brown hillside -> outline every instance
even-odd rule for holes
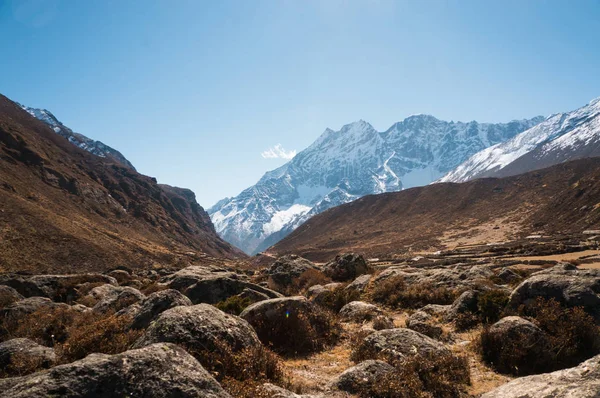
[[[196,203],[194,194],[189,190],[158,185],[155,179],[90,154],[74,146],[5,97],[0,95],[0,271],[59,272],[104,270],[120,265],[136,267],[154,264],[184,264],[203,256],[234,258],[244,255],[218,237],[205,211]]]
[[[314,260],[327,260],[337,253],[350,250],[357,250],[373,257],[387,256],[412,250],[443,249],[458,242],[468,243],[470,239],[479,243],[523,236],[536,232],[547,234],[581,232],[585,229],[600,227],[600,158],[589,158],[575,161],[516,176],[499,179],[487,178],[460,184],[447,183],[415,188],[399,192],[368,196],[347,204],[329,210],[312,218],[286,238],[269,249],[268,254],[296,253]]]

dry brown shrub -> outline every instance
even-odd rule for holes
[[[144,285],[139,289],[143,294],[148,295],[149,295],[156,292],[166,290],[168,289],[168,286],[160,284],[157,282],[153,281],[149,281],[149,283]]]
[[[345,305],[353,301],[358,301],[361,299],[361,295],[358,291],[354,290],[347,290],[346,287],[349,284],[343,284],[338,286],[331,290],[325,291],[316,303],[334,312],[334,313],[338,313]]]
[[[227,298],[227,299],[215,304],[218,309],[229,314],[238,315],[247,307],[251,304],[251,300],[248,298],[242,298],[238,296],[231,296]]]
[[[291,296],[297,295],[302,293],[309,288],[316,285],[325,285],[330,283],[333,281],[320,271],[312,268],[303,272],[299,277],[295,278],[289,286],[283,286],[278,284],[270,278],[267,279],[268,287],[273,290],[283,293],[284,295]]]
[[[20,353],[16,353],[11,356],[10,363],[4,368],[0,368],[0,379],[2,378],[22,376],[33,373],[41,369],[49,367],[49,365],[44,358],[37,356],[32,356]]]
[[[452,304],[459,294],[458,290],[448,288],[441,286],[435,286],[430,283],[425,283],[407,284],[402,276],[396,276],[388,279],[375,285],[371,292],[371,296],[374,301],[380,303],[396,308],[419,308],[429,304],[441,304],[443,305]]]

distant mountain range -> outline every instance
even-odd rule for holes
[[[484,177],[500,177],[520,174],[529,171],[543,168],[571,160],[589,157],[600,156],[600,97],[572,112],[554,114],[541,123],[509,140],[482,150],[471,157],[438,181],[442,182],[461,182]]]
[[[251,254],[263,251],[290,233],[297,227],[313,216],[333,207],[349,202],[366,195],[395,191],[428,184],[438,179],[484,148],[506,141],[543,121],[542,117],[496,124],[472,122],[447,122],[428,115],[415,115],[396,123],[384,132],[378,132],[368,123],[362,120],[342,127],[339,131],[328,129],[312,144],[283,166],[264,175],[257,184],[245,190],[238,197],[224,199],[208,210],[217,231],[225,240]]]
[[[69,142],[95,155],[120,164],[129,168],[135,170],[134,166],[118,151],[110,147],[99,141],[96,141],[81,134],[74,132],[68,127],[64,125],[48,110],[28,107],[24,105],[18,104],[31,115],[50,126],[54,132],[66,138]]]

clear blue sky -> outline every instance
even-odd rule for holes
[[[117,148],[144,174],[155,176],[160,182],[192,188],[205,208],[254,184],[264,172],[285,163],[284,159],[261,157],[262,152],[279,143],[287,150],[303,150],[327,127],[336,128],[362,118],[381,131],[412,113],[428,113],[445,120],[505,121],[575,109],[600,95],[600,1],[466,0],[447,1],[273,0],[202,1],[168,0],[0,0],[0,93],[30,106],[47,108],[72,129]]]

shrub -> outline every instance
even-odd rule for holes
[[[456,331],[466,331],[474,328],[481,323],[481,319],[479,315],[472,312],[466,312],[462,313],[458,313],[454,318],[453,321]]]
[[[434,285],[430,283],[419,283],[407,285],[403,277],[399,276],[393,277],[377,284],[372,291],[372,299],[377,302],[385,304],[395,308],[419,308],[429,304],[452,304],[459,292],[456,290]]]
[[[232,296],[214,305],[222,311],[230,314],[237,315],[241,314],[242,311],[251,304],[251,300],[248,298],[242,298],[238,296]]]
[[[482,291],[478,296],[477,301],[478,312],[482,322],[485,323],[495,323],[500,319],[509,299],[510,294],[504,290],[498,289]]]
[[[308,354],[322,349],[329,344],[331,344],[339,338],[339,326],[337,318],[330,312],[315,305],[311,311],[304,311],[300,310],[288,312],[286,318],[276,322],[272,322],[268,320],[260,322],[251,322],[258,336],[263,343],[267,344],[276,352],[283,355],[292,356]]]
[[[139,289],[143,294],[148,295],[149,295],[156,292],[166,290],[168,289],[168,286],[164,285],[162,285],[154,281],[148,281],[148,283],[143,286]]]
[[[287,286],[281,286],[276,283],[269,277],[268,284],[269,288],[280,292],[288,296],[298,295],[309,288],[316,285],[325,285],[331,283],[331,279],[318,270],[312,268],[305,271],[298,277],[292,281],[291,285]]]
[[[10,363],[5,367],[0,369],[0,379],[10,377],[15,377],[15,375],[21,376],[33,373],[40,369],[49,367],[50,364],[46,363],[45,359],[39,356],[31,356],[20,353],[16,353],[11,356]]]
[[[369,359],[382,359],[386,360],[395,367],[395,371],[386,374],[378,378],[369,386],[357,393],[362,398],[457,398],[465,395],[465,387],[470,384],[470,373],[467,358],[450,354],[436,354],[424,353],[419,355],[393,360],[383,357],[373,357]]]
[[[336,313],[340,311],[342,307],[351,302],[360,300],[361,296],[359,292],[355,290],[347,290],[346,288],[347,284],[343,284],[333,289],[323,293],[323,297],[319,299],[317,303],[322,306],[331,310]]]

